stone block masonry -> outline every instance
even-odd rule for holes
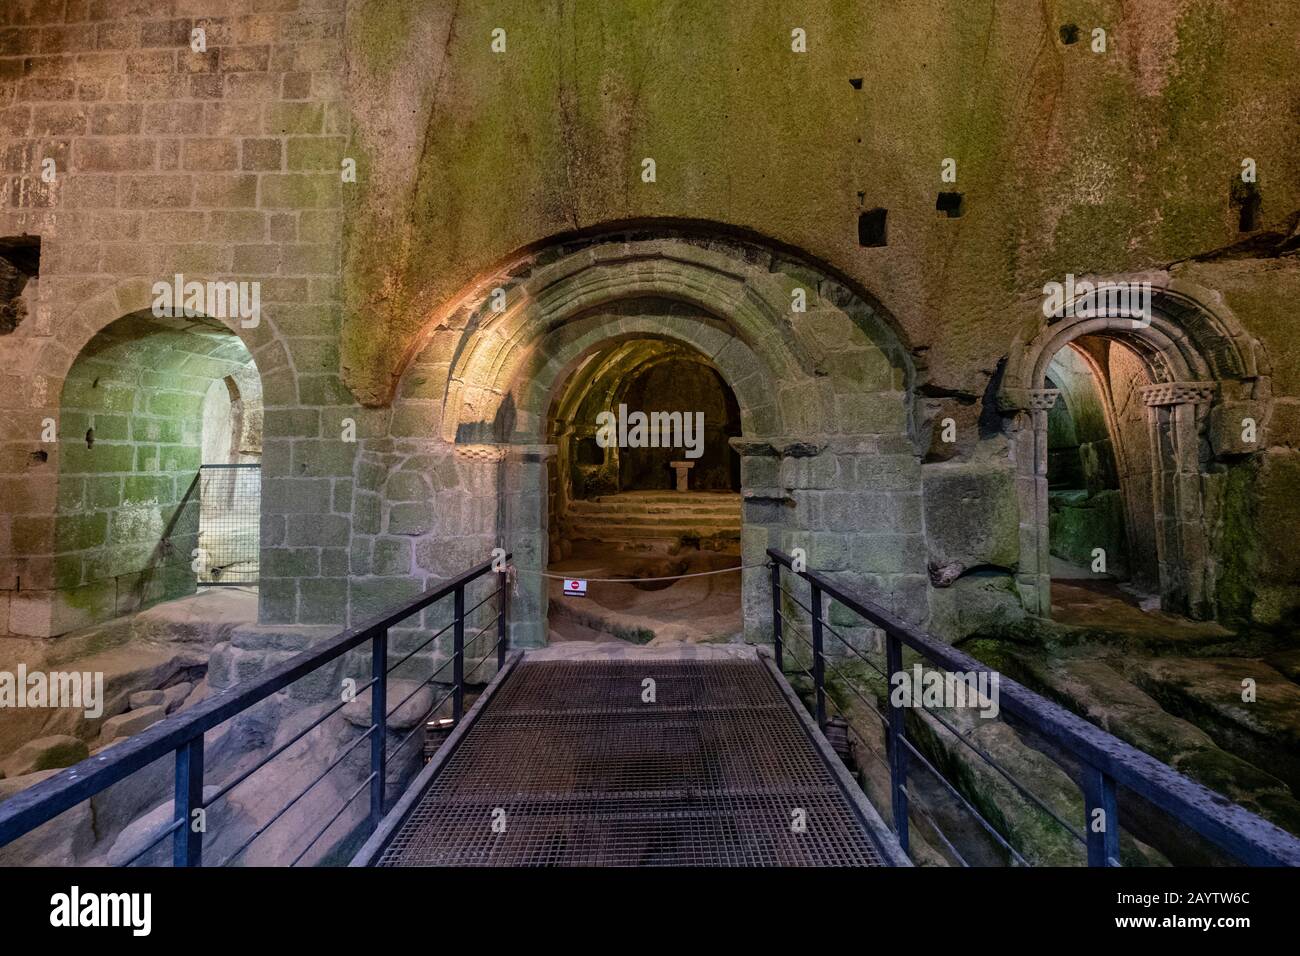
[[[1091,270],[1116,275],[1166,262],[1160,332],[1180,358],[1209,357],[1161,383],[1206,386],[1202,411],[1164,412],[1177,493],[1159,517],[1165,549],[1226,566],[1219,578],[1177,583],[1190,605],[1285,624],[1296,615],[1291,512],[1297,370],[1285,303],[1295,300],[1291,257],[1216,259],[1240,232],[1222,213],[1222,183],[1248,150],[1262,171],[1266,228],[1293,232],[1295,166],[1271,114],[1228,109],[1245,95],[1294,100],[1294,14],[1244,24],[1227,1],[1177,2],[1180,36],[1220,35],[1231,54],[1269,67],[1203,76],[1205,58],[1190,39],[1167,57],[1080,57],[1062,48],[1026,81],[1023,67],[1055,25],[1031,17],[974,54],[956,39],[988,26],[969,10],[941,23],[866,0],[812,16],[804,74],[766,37],[789,34],[788,13],[772,0],[755,0],[740,31],[724,5],[696,5],[680,28],[645,48],[645,5],[610,0],[610,36],[582,14],[558,20],[564,49],[599,43],[603,56],[554,61],[553,42],[517,32],[500,60],[486,48],[492,10],[384,0],[11,0],[0,5],[0,254],[22,243],[34,266],[0,322],[0,633],[45,636],[188,586],[180,577],[127,599],[88,589],[100,574],[118,578],[182,553],[193,538],[184,494],[203,440],[190,426],[200,385],[224,374],[201,349],[165,367],[147,343],[99,337],[149,309],[158,280],[256,282],[262,307],[256,325],[211,315],[253,358],[265,406],[260,619],[267,625],[339,626],[507,546],[533,565],[548,557],[548,397],[577,363],[614,341],[673,341],[708,360],[740,398],[746,555],[770,545],[804,546],[823,569],[868,580],[892,605],[925,616],[927,573],[1008,576],[1031,611],[1049,613],[1046,497],[1038,496],[1033,409],[1002,400],[1041,388],[1024,366],[1031,343],[1049,344],[1036,296],[1044,277]],[[934,216],[934,151],[960,153],[969,206],[960,220]],[[1203,515],[1219,537],[1194,535],[1199,485],[1224,485],[1247,506]],[[868,99],[838,75],[844,62],[871,62],[897,101]],[[935,83],[906,83],[898,44],[934,50]],[[890,209],[887,245],[859,246],[854,220],[871,207]],[[1099,142],[1132,177],[1100,177],[1079,165]],[[1152,127],[1142,149],[1119,135],[1124,104]],[[703,43],[727,65],[728,82],[698,82]],[[743,585],[747,622],[761,620],[763,579],[751,572]],[[525,584],[515,607],[541,626],[545,595]],[[635,179],[642,154],[654,153],[661,176],[653,185]],[[1264,429],[1253,443],[1240,430],[1248,416]],[[628,76],[646,76],[634,98],[622,94]],[[501,312],[483,310],[497,288],[506,293]],[[1063,148],[1023,151],[1024,136]],[[0,283],[16,289],[19,269],[11,262]],[[64,588],[80,594],[63,606],[49,596]],[[880,16],[889,30],[854,29]],[[557,117],[556,96],[578,99]],[[934,436],[951,419],[954,439]]]
[[[148,354],[123,355],[115,370],[71,374],[77,355],[111,323],[149,307],[151,283],[182,273],[187,280],[234,280],[261,283],[262,320],[257,328],[234,327],[256,362],[264,391],[267,441],[308,439],[294,462],[277,459],[268,470],[267,520],[273,528],[282,515],[343,507],[334,524],[349,522],[351,467],[320,428],[359,411],[338,378],[339,269],[342,187],[339,172],[349,128],[343,101],[345,0],[199,2],[195,0],[23,0],[0,8],[0,236],[40,236],[40,267],[32,315],[0,339],[1,390],[0,483],[21,492],[8,500],[0,549],[0,590],[8,599],[0,633],[51,634],[126,606],[119,595],[85,586],[90,577],[157,564],[161,528],[168,528],[177,554],[187,553],[196,523],[185,497],[197,463],[197,437],[187,425],[198,381],[146,381]],[[347,574],[348,529],[330,526],[332,539],[307,542],[312,574]],[[273,578],[263,593],[270,617],[298,619],[298,577]],[[194,585],[187,559],[173,580],[149,585],[162,597]],[[338,599],[319,605],[316,587],[307,616],[343,621]],[[50,601],[50,589],[74,589],[76,608]],[[41,422],[56,420],[58,442],[42,442]],[[46,158],[54,161],[52,181],[42,177]],[[191,47],[198,29],[206,48]]]

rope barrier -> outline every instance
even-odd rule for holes
[[[588,572],[581,571],[562,573],[558,573],[528,569],[516,568],[517,572],[532,574],[545,578],[561,580],[580,579],[598,583],[631,583],[675,580],[736,572],[748,569],[769,567],[768,563],[757,563],[699,572],[695,572],[675,575],[644,577],[601,578],[587,576]]]

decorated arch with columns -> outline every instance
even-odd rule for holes
[[[1012,452],[1020,511],[1021,556],[1017,583],[1025,606],[1043,618],[1051,615],[1051,598],[1048,480],[1048,415],[1060,397],[1060,389],[1047,387],[1049,365],[1063,348],[1075,348],[1094,371],[1101,373],[1097,356],[1084,343],[1115,343],[1137,357],[1146,380],[1136,389],[1144,412],[1149,474],[1125,490],[1126,525],[1131,529],[1148,523],[1154,529],[1161,608],[1196,618],[1215,618],[1218,534],[1214,505],[1224,463],[1261,452],[1267,446],[1263,432],[1270,393],[1268,367],[1260,348],[1225,308],[1211,307],[1212,293],[1189,284],[1141,275],[1124,277],[1122,281],[1153,284],[1149,315],[1087,310],[1041,321],[1033,338],[1013,344],[998,397],[1000,410],[1012,416]],[[1114,408],[1107,406],[1108,424],[1115,433]],[[1125,470],[1124,456],[1139,457],[1120,447],[1121,471]]]
[[[548,511],[557,445],[547,426],[573,383],[589,367],[639,342],[642,349],[688,354],[713,369],[736,398],[742,433],[729,441],[740,457],[743,563],[757,566],[768,546],[807,548],[810,565],[870,582],[910,616],[924,618],[927,606],[925,564],[906,557],[924,553],[910,358],[885,315],[834,278],[766,248],[717,238],[620,236],[594,239],[562,253],[545,249],[478,283],[464,309],[431,327],[400,381],[392,416],[398,428],[425,432],[421,440],[450,476],[443,500],[462,502],[432,522],[445,538],[460,539],[481,558],[497,545],[513,551],[520,578],[514,615],[518,641],[544,641],[545,591],[537,574],[548,562]],[[768,609],[763,570],[749,568],[742,583],[744,626],[757,637]]]

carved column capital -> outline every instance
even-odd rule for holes
[[[507,460],[516,461],[545,461],[555,456],[557,449],[557,445],[536,443],[512,444],[467,443],[454,445],[454,454],[459,461],[492,464]]]
[[[1195,404],[1208,403],[1214,399],[1217,391],[1217,382],[1163,382],[1142,387],[1139,391],[1145,406],[1164,406],[1191,403]]]

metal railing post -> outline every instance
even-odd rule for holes
[[[891,693],[888,727],[888,750],[891,784],[891,803],[895,832],[903,851],[910,852],[908,800],[906,789],[907,761],[903,742],[905,737],[904,712],[902,706],[894,702],[894,698]],[[886,669],[890,688],[894,687],[894,675],[902,673],[902,644],[894,634],[886,632]]]
[[[371,767],[369,824],[372,831],[377,828],[384,815],[386,764],[387,671],[387,659],[388,631],[385,627],[372,637],[372,662],[370,763]]]
[[[454,592],[453,659],[453,719],[458,725],[463,713],[464,691],[464,620],[465,598],[463,585],[456,587]]]
[[[1088,865],[1092,867],[1120,866],[1119,857],[1119,829],[1115,780],[1095,767],[1085,766],[1083,772],[1083,791],[1085,806],[1085,825]]]
[[[194,818],[194,812],[203,810],[204,736],[200,734],[178,747],[175,752],[174,807],[173,821],[180,824],[173,834],[173,867],[197,867],[202,865],[202,844],[205,826]]]
[[[508,646],[507,635],[507,615],[509,592],[507,572],[503,570],[497,573],[499,592],[497,630],[497,667],[498,671],[504,668]]]
[[[813,672],[816,694],[816,719],[820,729],[825,730],[826,724],[822,609],[822,590],[816,583],[811,583],[812,638],[813,660]]]
[[[775,663],[778,671],[783,671],[783,622],[780,609],[781,605],[781,566],[779,562],[771,561],[771,570],[772,614]]]

